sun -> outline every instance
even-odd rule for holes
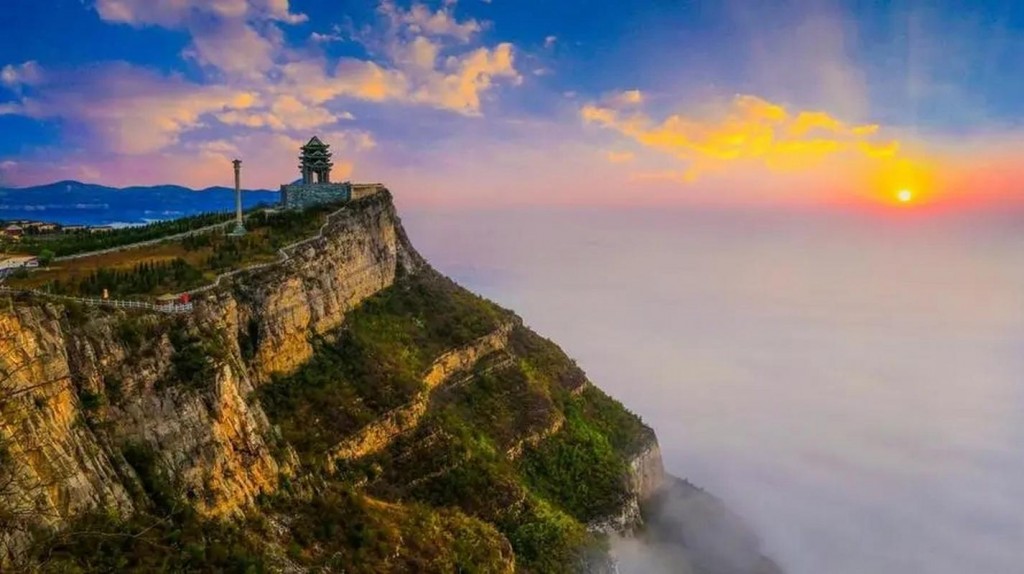
[[[914,193],[909,189],[900,189],[896,194],[897,200],[901,203],[908,203],[912,201],[914,197]]]

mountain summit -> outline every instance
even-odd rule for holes
[[[642,540],[652,553],[673,547],[675,564],[711,574],[776,572],[759,553],[756,540],[699,490],[664,476],[657,438],[641,420],[595,386],[556,345],[531,331],[516,314],[470,293],[432,269],[409,243],[387,191],[348,203],[329,218],[320,237],[294,250],[287,260],[234,276],[195,297],[189,313],[171,315],[93,307],[14,295],[0,314],[0,461],[0,539],[4,564],[64,571],[477,572],[533,572],[612,571],[616,566],[615,540]]]

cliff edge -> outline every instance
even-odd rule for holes
[[[332,218],[321,239],[305,244],[280,265],[238,276],[197,298],[192,313],[176,316],[59,304],[28,298],[3,300],[0,312],[0,563],[5,568],[80,571],[133,571],[557,572],[582,570],[607,551],[607,534],[639,532],[666,484],[656,437],[649,427],[596,387],[556,345],[534,333],[514,314],[468,292],[431,269],[407,239],[388,192],[353,201]]]

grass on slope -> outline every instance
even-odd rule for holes
[[[401,279],[397,284],[370,298],[347,316],[345,325],[335,339],[318,341],[315,357],[293,374],[277,377],[260,391],[261,401],[272,422],[280,426],[284,436],[296,449],[305,462],[313,462],[342,440],[387,411],[407,403],[422,387],[422,376],[434,359],[454,347],[464,345],[494,330],[507,312],[458,287],[445,278],[431,273],[421,273]]]
[[[572,572],[599,541],[586,531],[586,523],[619,511],[628,493],[627,457],[650,438],[650,430],[618,403],[594,387],[580,387],[582,373],[555,345],[520,327],[513,334],[514,363],[500,370],[486,371],[467,384],[440,393],[429,415],[415,432],[400,438],[383,453],[340,469],[342,476],[351,481],[369,480],[371,491],[386,499],[415,501],[440,508],[454,507],[497,526],[512,544],[520,567],[529,572]],[[559,416],[566,419],[561,431],[524,450],[520,458],[512,462],[504,453],[511,444],[542,431]],[[494,361],[490,356],[481,361],[482,368]]]
[[[454,509],[434,509],[418,504],[396,504],[379,501],[345,488],[329,487],[327,491],[309,501],[280,500],[280,511],[291,517],[289,529],[289,556],[298,562],[318,570],[339,572],[372,574],[416,572],[509,572],[513,559],[511,547],[493,526]]]

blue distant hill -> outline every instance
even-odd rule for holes
[[[175,218],[207,212],[229,212],[234,210],[234,193],[232,188],[214,187],[198,190],[174,185],[116,188],[73,181],[61,181],[56,183],[24,188],[0,188],[0,220],[14,220],[27,219],[68,224],[103,225],[128,225]],[[266,190],[242,190],[243,205],[248,208],[263,204],[277,204],[279,192]]]

